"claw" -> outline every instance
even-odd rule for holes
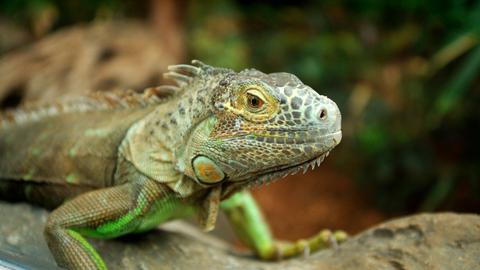
[[[281,252],[280,248],[277,247],[275,251],[275,258],[277,261],[282,260],[282,250]]]
[[[338,242],[335,236],[333,235],[335,234],[331,234],[329,237],[330,246],[334,248],[336,251],[339,247]]]
[[[303,251],[303,256],[304,258],[308,257],[311,253],[311,249],[309,244],[305,241],[302,241],[303,246],[304,244]]]

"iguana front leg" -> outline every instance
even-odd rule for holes
[[[334,233],[327,230],[322,231],[316,235],[310,238],[296,241],[297,242],[281,242],[274,239],[267,224],[264,219],[258,206],[250,193],[246,191],[242,191],[235,194],[230,198],[222,202],[221,207],[225,212],[231,223],[235,231],[242,241],[255,251],[260,258],[269,260],[276,259],[287,258],[314,251],[331,246],[334,242],[343,242],[346,238],[346,234],[340,230]]]
[[[84,236],[99,238],[111,238],[144,229],[142,222],[146,221],[146,217],[152,217],[150,211],[154,210],[164,217],[155,217],[159,219],[167,219],[172,213],[172,203],[165,191],[165,187],[155,181],[146,179],[144,180],[94,191],[84,194],[64,204],[51,213],[46,226],[45,233],[48,245],[56,260],[59,265],[68,269],[106,269],[106,265],[96,251],[86,240]]]

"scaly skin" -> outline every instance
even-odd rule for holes
[[[293,75],[285,73],[265,74],[252,68],[238,73],[228,69],[215,68],[194,60],[192,65],[171,66],[165,76],[174,80],[176,85],[147,89],[143,95],[131,93],[99,94],[46,106],[6,112],[0,122],[0,197],[11,200],[24,200],[54,208],[46,224],[45,235],[48,245],[58,264],[69,269],[106,269],[105,263],[84,237],[108,239],[131,233],[147,231],[168,220],[187,216],[196,213],[204,230],[212,230],[220,207],[225,211],[239,237],[263,259],[272,259],[290,257],[319,249],[346,238],[344,233],[324,231],[309,239],[282,244],[274,240],[253,198],[244,189],[318,165],[341,140],[341,116],[336,104],[328,98],[319,95]],[[170,93],[169,97],[161,99],[157,96]]]

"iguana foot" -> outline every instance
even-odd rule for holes
[[[309,238],[305,239],[301,239],[294,242],[290,242],[276,241],[276,251],[274,257],[265,259],[276,259],[278,260],[292,257],[302,255],[305,257],[310,255],[313,252],[331,247],[336,249],[340,243],[344,242],[348,237],[347,233],[343,231],[337,231],[333,232],[329,230],[323,230],[315,235]]]

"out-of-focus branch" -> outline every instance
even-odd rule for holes
[[[159,33],[165,45],[165,49],[179,62],[185,61],[185,56],[184,27],[183,13],[187,2],[180,0],[152,0],[150,6],[150,20],[155,31]]]

